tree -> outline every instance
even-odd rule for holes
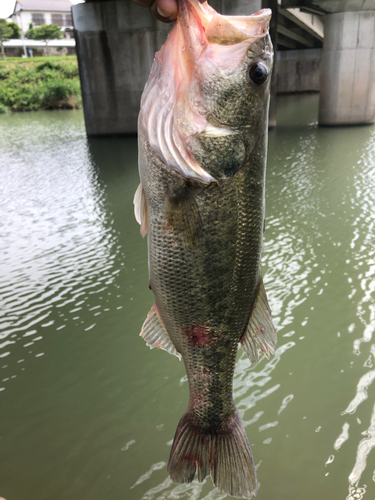
[[[47,49],[47,44],[49,40],[60,39],[62,36],[60,27],[58,25],[50,24],[45,24],[38,27],[33,27],[31,24],[29,29],[26,33],[26,38],[36,40],[41,40],[45,41],[46,47]]]
[[[11,34],[10,39],[20,39],[21,37],[21,33],[20,28],[17,23],[13,22],[9,22],[8,25],[13,31],[12,36]]]
[[[10,37],[13,32],[12,28],[7,25],[10,23],[7,23],[6,19],[0,19],[0,39],[2,54],[3,59],[5,59],[5,53],[4,49],[3,42],[8,41]]]

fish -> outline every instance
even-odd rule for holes
[[[215,486],[228,495],[239,498],[250,498],[257,493],[257,478],[249,442],[233,398],[233,376],[239,344],[252,363],[259,361],[259,347],[267,358],[274,353],[277,339],[263,282],[261,268],[262,241],[265,223],[265,183],[270,85],[274,51],[269,34],[270,9],[264,9],[251,16],[222,16],[206,3],[195,0],[178,0],[178,17],[165,43],[156,55],[141,100],[138,129],[140,183],[134,198],[134,210],[143,238],[147,233],[148,246],[149,286],[156,298],[140,332],[150,349],[159,348],[182,359],[186,369],[190,392],[188,406],[177,427],[169,459],[168,472],[174,483],[189,483],[196,477],[202,482],[209,474]]]

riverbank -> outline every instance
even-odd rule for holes
[[[0,113],[9,112],[60,109],[77,109],[81,107],[81,94],[77,60],[76,56],[59,57],[15,58],[9,58],[4,61],[0,61]]]

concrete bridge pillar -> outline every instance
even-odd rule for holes
[[[111,0],[107,1],[93,1],[74,5],[72,9],[84,112],[87,136],[135,133],[137,130],[137,120],[141,95],[149,74],[155,53],[166,39],[170,26],[156,21],[148,9],[139,7],[129,0]]]
[[[375,123],[375,10],[349,10],[359,4],[363,5],[367,2],[353,0],[349,1],[343,1],[337,2],[337,11],[347,7],[347,11],[327,13],[325,17],[324,41],[321,68],[319,115],[319,125],[346,125]]]

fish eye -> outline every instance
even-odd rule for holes
[[[250,66],[250,67],[248,71],[248,78],[257,85],[261,85],[267,80],[268,74],[268,70],[266,66],[264,64],[260,63],[255,63]]]

